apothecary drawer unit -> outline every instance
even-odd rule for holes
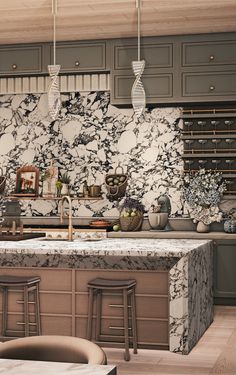
[[[190,43],[182,43],[182,66],[186,67],[207,66],[229,65],[236,64],[236,40],[232,40],[228,41],[218,41],[204,42],[196,43],[198,42]]]
[[[57,64],[61,64],[61,72],[89,72],[102,71],[106,70],[106,42],[82,43],[70,43],[62,44],[58,44],[56,51],[57,57]],[[52,62],[53,51],[51,46],[51,60]]]
[[[25,74],[35,74],[42,73],[43,69],[43,64],[42,60],[43,56],[43,45],[20,45],[16,46],[0,46],[0,76],[4,76],[8,75],[15,76]]]
[[[222,172],[223,176],[228,182],[227,192],[224,194],[231,195],[236,195],[236,109],[231,108],[227,109],[223,108],[199,109],[184,109],[182,117],[183,123],[182,139],[184,143],[184,152],[183,156],[184,164],[184,169],[186,172],[190,171],[196,171],[200,168],[204,168],[207,170],[217,170]]]

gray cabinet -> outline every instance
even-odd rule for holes
[[[97,42],[89,42],[83,43],[73,42],[61,43],[57,45],[56,52],[56,63],[61,65],[61,72],[70,73],[70,72],[77,73],[82,72],[103,71],[107,69],[106,62],[106,44],[103,40],[103,42],[95,41]],[[51,46],[51,63],[53,63],[53,49]]]
[[[141,59],[145,59],[145,69],[141,79],[145,90],[147,103],[166,102],[173,98],[173,44],[171,39],[166,37],[160,38],[144,38],[141,43]],[[114,40],[111,44],[112,63],[111,76],[111,102],[116,105],[131,104],[131,94],[132,86],[135,80],[134,74],[132,70],[132,61],[137,61],[137,40],[133,38],[131,39],[124,39]]]
[[[0,75],[3,76],[29,74],[35,74],[42,73],[45,68],[43,61],[43,44],[36,44],[34,45],[24,45],[0,46]]]
[[[236,305],[236,240],[216,240],[216,246],[214,254],[214,299],[216,304],[225,304]]]

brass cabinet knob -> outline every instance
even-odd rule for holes
[[[215,86],[210,86],[210,91],[214,91],[215,90]]]
[[[210,55],[209,60],[212,61],[216,58],[215,57],[214,55]]]
[[[12,68],[13,70],[17,69],[17,64],[12,64]]]
[[[75,67],[76,65],[78,67],[80,64],[79,60],[78,62],[77,60],[75,63]]]

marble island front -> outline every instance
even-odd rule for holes
[[[53,334],[50,322],[50,315],[55,317],[54,321],[55,329],[59,329],[56,323],[57,318],[59,323],[63,316],[71,318],[69,323],[65,321],[59,328],[66,330],[61,333],[81,336],[85,335],[87,295],[87,281],[94,277],[135,278],[137,282],[137,302],[138,328],[140,332],[139,346],[168,347],[170,351],[187,354],[197,342],[213,320],[213,297],[212,293],[213,271],[213,244],[211,240],[157,239],[136,239],[112,238],[99,241],[85,241],[77,240],[73,242],[61,241],[47,241],[43,239],[28,240],[15,243],[0,241],[0,274],[20,274],[41,275],[42,318],[49,317],[42,321],[43,334]],[[59,302],[59,311],[52,312],[49,297],[53,298],[60,293],[65,296],[65,303],[68,307],[62,307],[62,301]],[[149,313],[143,311],[143,305],[150,303]],[[148,332],[153,332],[149,343]],[[162,339],[158,338],[159,332],[162,332]],[[116,315],[110,319],[119,319]],[[54,300],[54,309],[56,304]]]

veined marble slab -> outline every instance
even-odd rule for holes
[[[118,239],[106,239],[99,242],[87,242],[79,240],[73,242],[65,241],[46,241],[42,239],[22,241],[17,243],[0,241],[0,267],[47,267],[89,269],[164,270],[169,270],[169,345],[171,351],[187,354],[197,342],[213,320],[213,242],[209,240],[169,239]]]
[[[86,364],[68,363],[56,362],[20,360],[10,359],[0,359],[0,374],[17,375],[40,375],[43,373],[49,375],[56,375],[54,374],[63,375],[67,374],[86,375],[116,375],[116,367],[108,365],[92,365]]]

